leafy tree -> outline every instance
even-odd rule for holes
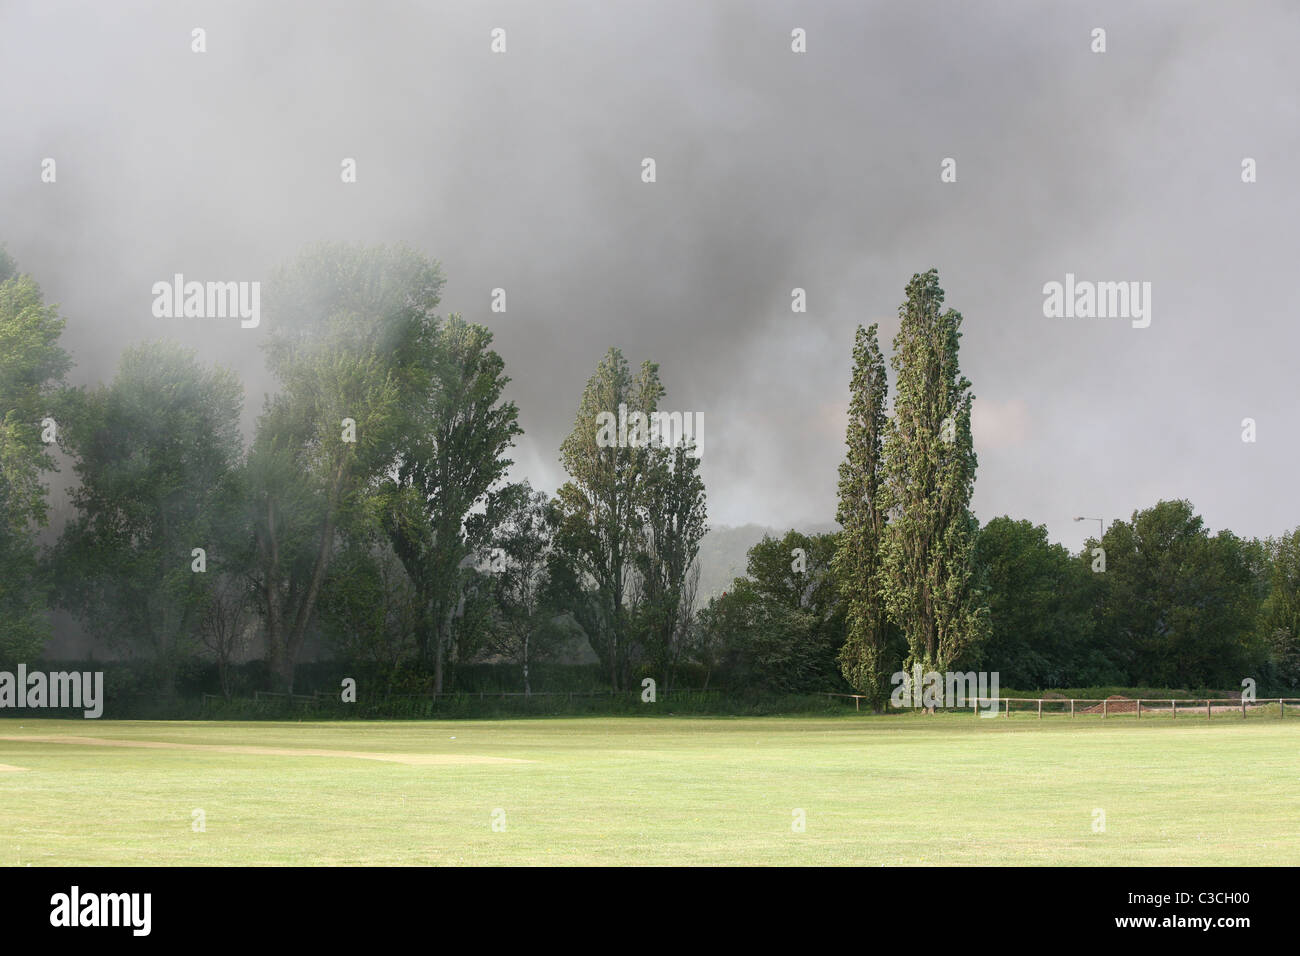
[[[884,358],[878,344],[876,323],[867,328],[858,327],[854,343],[846,459],[839,465],[839,502],[837,518],[843,529],[834,558],[834,569],[845,607],[847,634],[839,656],[842,675],[857,692],[865,695],[877,709],[887,700],[890,663],[887,659],[891,628],[883,593],[881,552],[887,516],[884,497],[883,444],[888,425],[886,411],[887,383]]]
[[[219,681],[223,696],[229,701],[233,691],[233,665],[239,663],[251,644],[252,633],[250,615],[252,599],[246,579],[236,571],[224,571],[215,573],[199,623],[199,640],[217,664]]]
[[[1134,514],[1129,522],[1117,521],[1108,528],[1101,542],[1106,552],[1106,571],[1098,577],[1102,586],[1097,625],[1103,648],[1126,670],[1129,681],[1175,687],[1214,685],[1236,687],[1252,668],[1251,646],[1260,606],[1249,551],[1241,540],[1226,530],[1211,537],[1187,500],[1160,501],[1156,506]],[[1086,551],[1079,563],[1090,561]]]
[[[762,595],[750,579],[739,578],[728,592],[712,601],[703,613],[703,622],[715,635],[712,639],[721,649],[722,665],[731,688],[781,693],[813,693],[837,686],[836,647],[814,612],[771,600]]]
[[[700,542],[707,530],[705,486],[699,472],[699,460],[687,444],[676,447],[651,447],[642,488],[643,515],[641,544],[636,560],[641,586],[641,599],[638,609],[643,641],[649,652],[649,662],[666,690],[672,687],[675,666],[683,650],[693,618],[699,575],[698,557]]]
[[[38,655],[50,633],[45,608],[48,585],[40,566],[34,531],[47,525],[47,490],[41,480],[41,472],[56,469],[42,438],[42,420],[50,415],[56,389],[72,363],[58,343],[64,324],[55,307],[46,305],[38,285],[30,276],[19,275],[11,257],[0,247],[0,665],[12,664]]]
[[[228,567],[230,556],[221,552],[222,528],[238,509],[235,470],[242,448],[239,426],[243,392],[236,376],[227,370],[201,368],[193,353],[169,342],[127,349],[112,385],[69,394],[59,445],[73,458],[80,484],[72,496],[77,513],[64,530],[56,551],[60,605],[77,612],[95,634],[115,647],[143,652],[156,663],[161,689],[169,695],[179,664],[196,649],[200,623],[209,603],[212,578]]]
[[[837,534],[808,535],[791,529],[779,539],[767,535],[749,550],[746,575],[757,595],[764,601],[785,606],[793,610],[807,610],[819,617],[828,616],[839,601],[838,586],[831,570],[839,541]]]
[[[497,620],[490,639],[493,650],[520,668],[524,693],[531,694],[531,668],[533,663],[549,654],[564,632],[555,622],[556,609],[548,605],[552,510],[549,497],[544,491],[534,491],[526,481],[512,488],[505,505],[505,519],[493,535],[493,548],[499,550],[504,565],[492,573],[497,603]]]
[[[972,587],[972,559],[979,526],[969,508],[977,464],[970,428],[972,400],[969,382],[961,375],[958,362],[961,315],[952,309],[941,311],[944,297],[935,269],[914,276],[907,286],[907,298],[900,310],[900,329],[895,338],[892,365],[896,373],[897,398],[883,445],[888,523],[885,530],[881,580],[887,608],[908,639],[909,661],[929,670],[951,670],[966,649],[980,640],[987,618]]]
[[[746,577],[737,578],[728,592],[711,602],[701,615],[709,636],[702,643],[716,652],[732,686],[786,693],[816,692],[839,686],[837,656],[844,639],[844,613],[831,567],[837,546],[837,535],[829,534],[810,536],[792,530],[779,539],[767,536],[750,550]]]
[[[437,265],[407,247],[316,246],[278,275],[269,290],[266,313],[271,326],[266,348],[269,366],[282,390],[268,400],[249,459],[250,507],[257,547],[257,583],[273,677],[282,688],[292,691],[296,661],[309,630],[336,545],[339,527],[364,504],[373,486],[393,465],[409,417],[408,400],[427,377],[422,347],[438,322],[434,313],[442,282]]]
[[[717,620],[724,608],[725,594],[715,597],[710,597],[706,605],[695,614],[687,630],[683,651],[687,658],[704,666],[703,690],[708,690],[713,675],[723,662],[726,651],[722,630]]]
[[[1290,689],[1300,688],[1300,527],[1267,543],[1267,565],[1269,589],[1261,613],[1269,664],[1272,670],[1272,678],[1283,687]]]
[[[422,656],[433,667],[435,692],[441,692],[449,653],[464,660],[472,650],[468,642],[485,620],[465,615],[466,609],[487,615],[491,603],[486,589],[477,589],[474,571],[466,565],[485,544],[502,516],[504,476],[513,462],[504,456],[519,433],[517,406],[501,398],[508,382],[502,358],[490,348],[493,336],[484,326],[470,324],[454,314],[443,326],[425,322],[415,340],[410,388],[413,399],[408,410],[409,431],[394,472],[382,487],[389,503],[384,526],[414,585],[425,612],[419,634]]]
[[[1098,662],[1087,655],[1092,633],[1091,600],[1092,573],[1087,566],[1075,560],[1062,545],[1049,543],[1046,526],[1005,517],[992,518],[981,531],[976,548],[977,577],[985,593],[990,612],[989,633],[977,650],[977,659],[986,670],[999,672],[1002,685],[1022,688],[1079,687],[1079,681],[1106,676],[1094,673]]]
[[[342,658],[359,665],[390,689],[396,684],[404,669],[414,662],[417,650],[417,631],[421,608],[418,595],[398,558],[382,534],[345,535],[346,543],[332,563],[319,608],[321,628],[324,636]]]
[[[451,630],[452,642],[448,660],[448,682],[455,686],[457,667],[463,663],[471,663],[491,655],[492,642],[495,635],[499,609],[495,591],[495,575],[480,565],[469,564],[465,569],[462,596],[455,613]]]
[[[556,537],[557,559],[568,566],[556,573],[556,582],[567,586],[569,603],[615,689],[627,687],[635,654],[631,622],[638,550],[643,529],[643,485],[652,460],[648,432],[624,443],[599,441],[598,417],[603,413],[617,415],[625,405],[628,416],[653,414],[664,392],[655,363],[646,362],[634,376],[620,350],[611,347],[584,388],[573,430],[561,445],[561,460],[570,478],[557,492],[559,519]]]

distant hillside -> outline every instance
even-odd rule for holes
[[[748,524],[739,527],[719,526],[711,529],[701,541],[699,558],[701,569],[697,606],[704,606],[710,596],[717,596],[729,588],[735,578],[744,575],[748,560],[748,551],[766,535],[781,537],[790,529]],[[813,534],[839,530],[837,525],[831,522],[796,529],[804,533]]]

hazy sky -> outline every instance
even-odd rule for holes
[[[0,240],[64,312],[76,384],[109,379],[124,346],[173,336],[244,375],[250,422],[269,387],[259,347],[270,324],[241,330],[238,320],[155,319],[150,288],[161,279],[262,280],[314,240],[406,241],[444,264],[444,307],[493,328],[526,433],[517,451],[518,473],[551,490],[562,480],[557,446],[571,427],[582,385],[608,347],[660,363],[668,408],[704,412],[704,467],[712,523],[788,526],[833,518],[854,326],[878,320],[887,346],[909,276],[936,266],[950,305],[963,313],[962,367],[975,386],[976,514],[1028,517],[1074,550],[1092,529],[1071,516],[1121,517],[1163,498],[1189,497],[1213,527],[1262,536],[1300,524],[1296,275],[1300,164],[1300,8],[1293,3],[649,2],[81,2],[0,0]],[[1151,282],[1151,326],[1137,330],[1124,318],[1044,318],[1043,285],[1070,272],[1085,280]],[[492,288],[506,288],[508,312],[489,312]],[[791,313],[791,288],[807,289],[808,312]],[[343,158],[356,158],[358,182],[340,182]],[[957,182],[939,181],[943,158],[957,160]],[[57,183],[41,183],[43,158],[57,160]],[[656,159],[657,183],[641,182],[642,158]],[[1242,183],[1242,158],[1256,159],[1258,182]],[[1240,440],[1244,417],[1257,419],[1258,442]],[[791,52],[792,29],[806,29],[807,53]],[[193,28],[206,29],[207,53],[191,52]],[[506,30],[506,54],[490,52],[495,27]],[[1106,29],[1106,53],[1091,52],[1093,28]]]

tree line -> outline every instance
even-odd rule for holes
[[[969,508],[977,464],[969,425],[973,396],[958,363],[961,315],[947,309],[934,271],[912,277],[894,343],[892,409],[876,326],[858,330],[853,348],[846,458],[840,468],[838,533],[767,538],[750,551],[747,572],[721,595],[699,596],[699,548],[707,529],[705,488],[691,441],[603,441],[596,422],[625,407],[643,429],[666,396],[656,363],[633,366],[612,347],[580,393],[573,429],[558,451],[568,478],[553,495],[508,477],[520,427],[503,362],[487,327],[437,313],[443,281],[439,265],[410,248],[324,244],[277,271],[266,293],[265,361],[276,382],[247,445],[240,429],[245,391],[238,377],[165,340],[126,349],[112,382],[73,389],[64,382],[72,360],[58,343],[65,323],[36,283],[0,251],[0,664],[40,658],[56,607],[78,616],[95,646],[148,661],[158,694],[170,695],[182,668],[199,657],[214,662],[224,688],[256,638],[265,649],[268,686],[291,692],[304,646],[315,637],[391,690],[447,692],[465,665],[489,660],[531,692],[538,666],[574,640],[588,644],[609,689],[628,690],[650,675],[665,689],[680,685],[748,692],[801,693],[852,689],[882,703],[893,671],[909,667],[999,670],[1004,686],[1237,685],[1243,675],[1291,688],[1300,683],[1300,530],[1265,542],[1209,533],[1188,502],[1166,500],[1113,525],[1078,556],[1048,541],[1045,528],[1002,516],[981,528]],[[40,546],[56,449],[75,474],[71,516],[53,544]]]

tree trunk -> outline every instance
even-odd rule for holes
[[[287,651],[280,656],[274,671],[276,684],[282,693],[292,694],[294,687],[295,665]]]
[[[434,659],[434,694],[441,694],[443,690],[443,662],[442,643],[440,634],[435,634]]]
[[[434,669],[435,693],[441,694],[443,692],[445,668],[444,663],[450,643],[451,622],[455,613],[455,606],[451,605],[441,615],[436,628],[434,644]]]
[[[529,679],[529,636],[525,635],[523,641],[523,672],[524,692],[526,697],[531,695]]]
[[[266,551],[266,570],[262,585],[267,611],[267,661],[274,690],[282,690],[281,679],[284,668],[284,659],[286,654],[283,613],[278,594],[279,568],[279,551],[275,528],[275,515],[274,498],[267,496],[267,537],[261,542]]]

